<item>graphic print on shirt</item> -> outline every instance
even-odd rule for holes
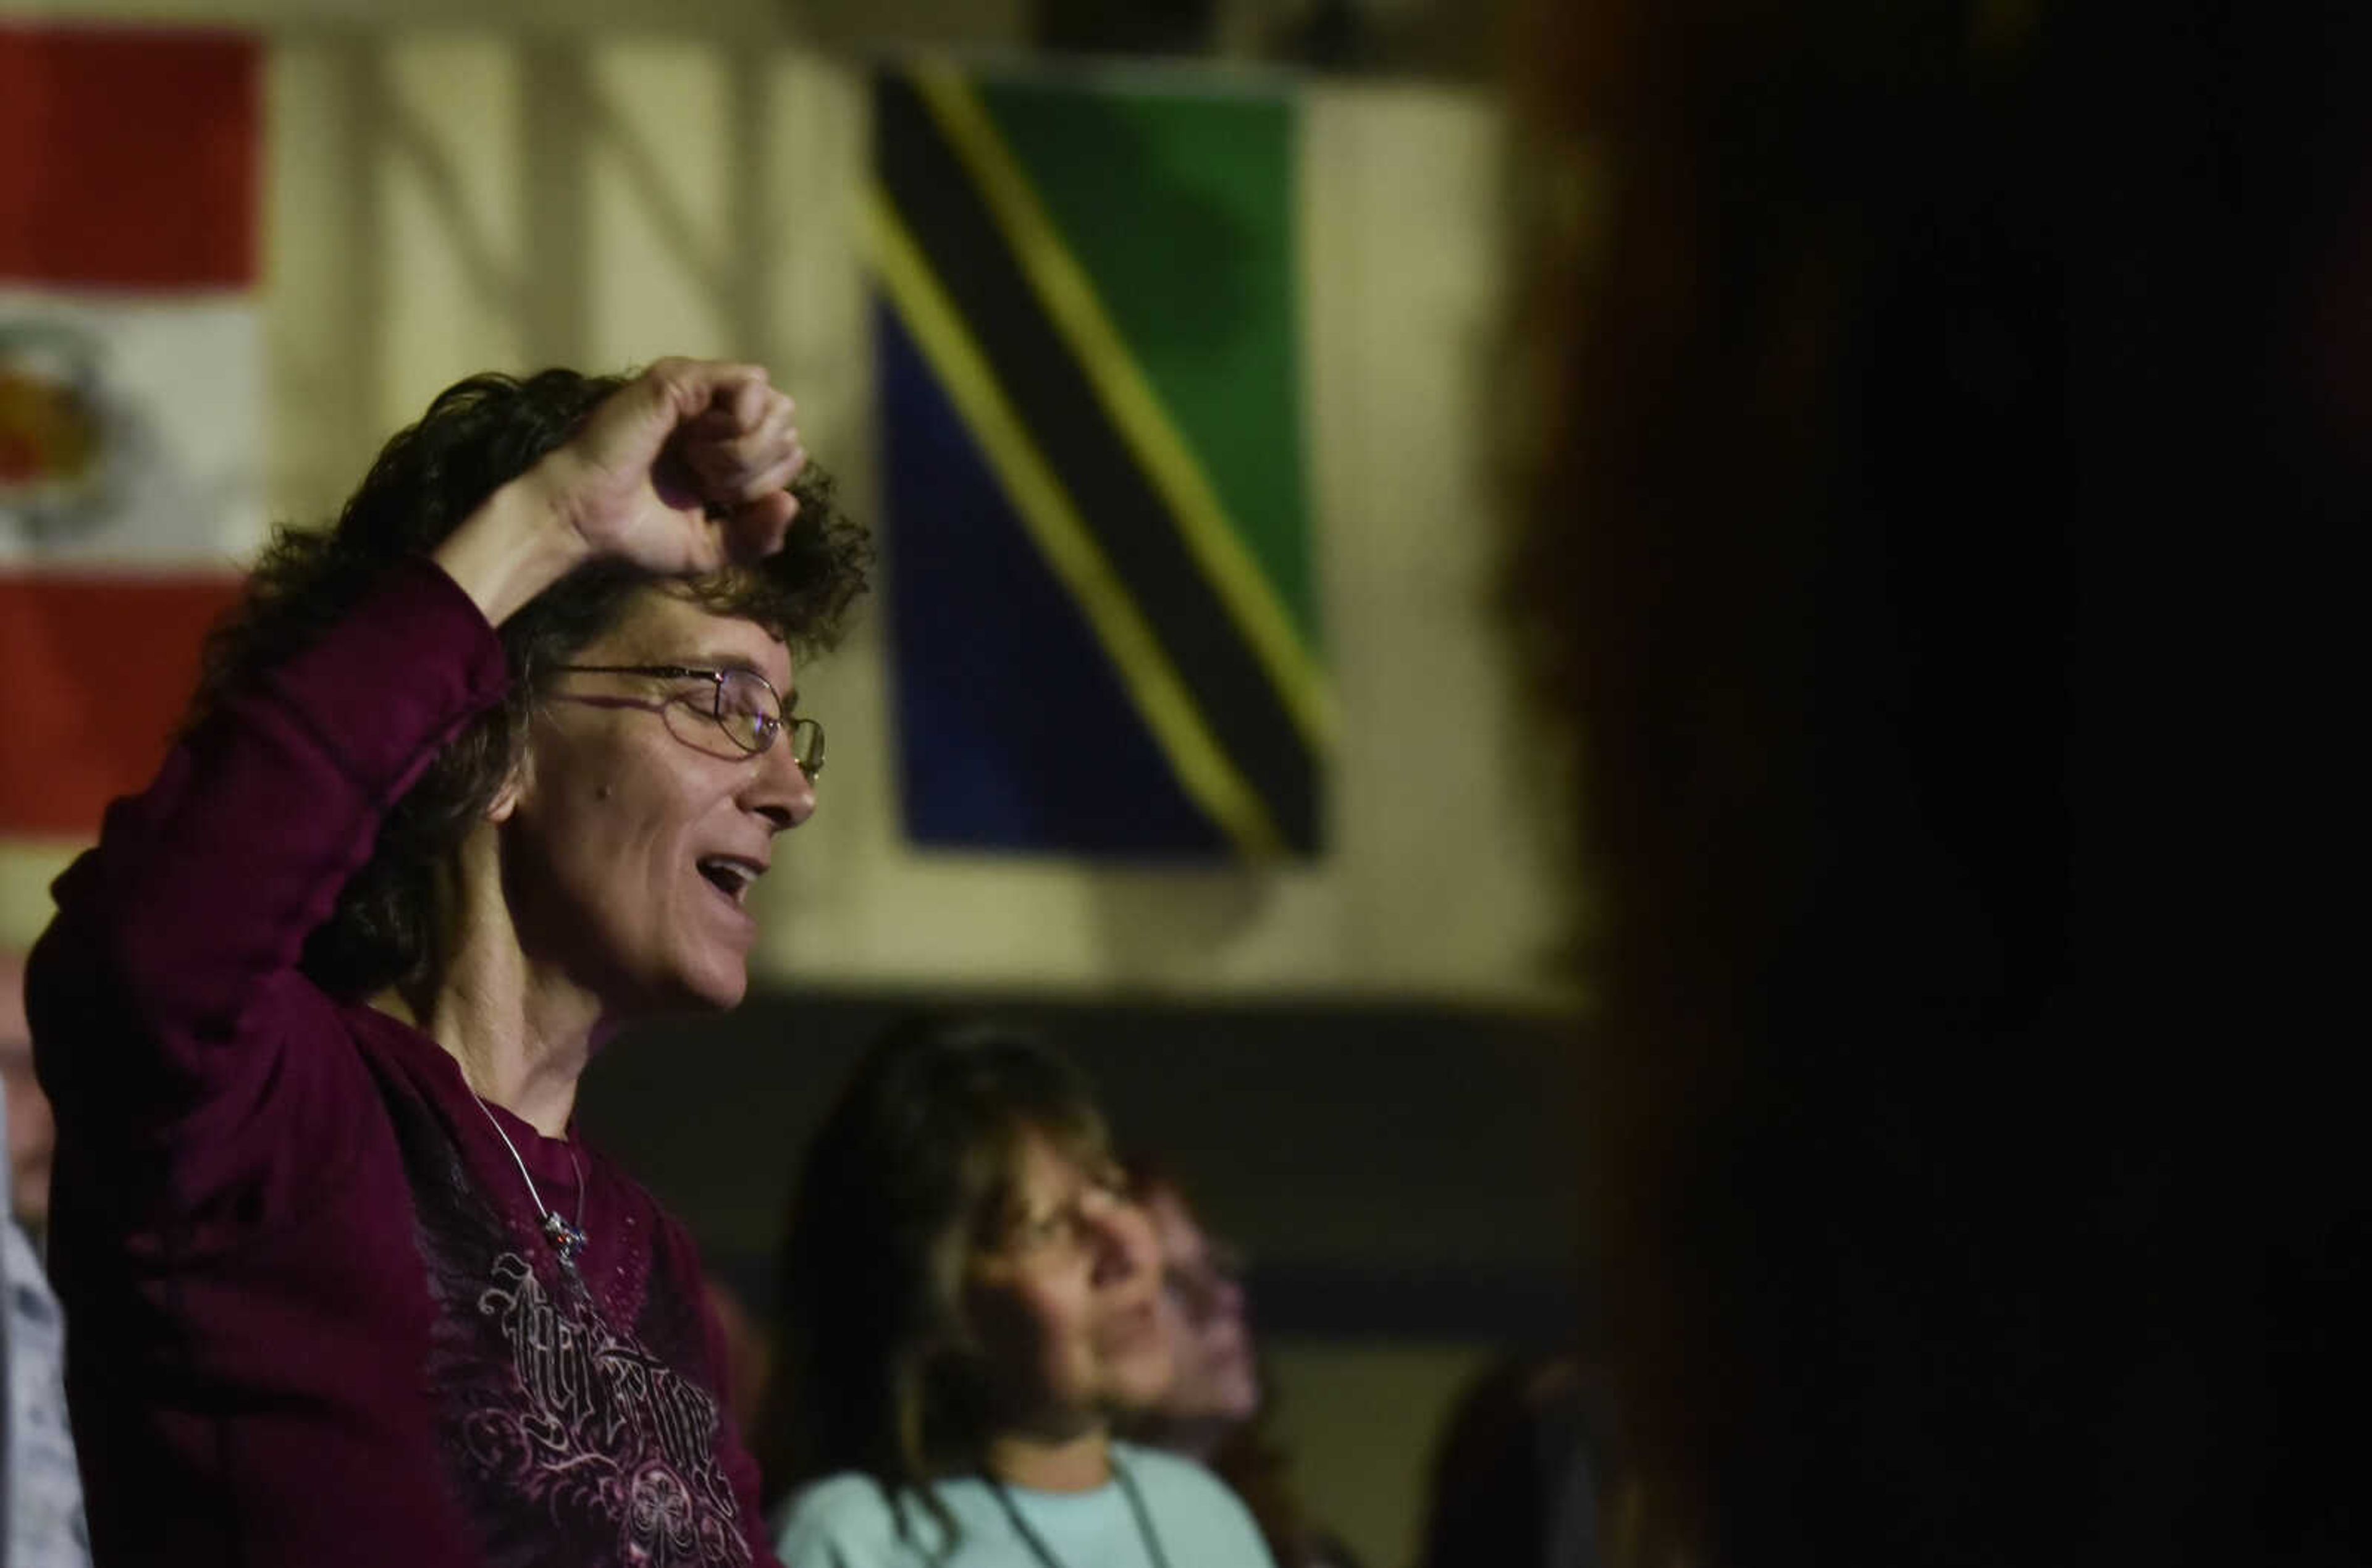
[[[667,1292],[633,1280],[599,1305],[547,1254],[532,1256],[478,1188],[451,1136],[426,1107],[389,1096],[419,1215],[418,1240],[437,1308],[427,1371],[438,1405],[442,1441],[464,1508],[483,1534],[489,1568],[561,1562],[649,1568],[743,1568],[751,1560],[732,1487],[715,1456],[724,1412],[715,1393],[677,1369],[701,1363],[698,1315],[667,1308]],[[610,1325],[628,1320],[620,1305],[640,1301],[642,1307],[625,1333]]]

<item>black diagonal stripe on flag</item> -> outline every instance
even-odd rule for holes
[[[1275,688],[1185,543],[1176,524],[1030,286],[960,159],[947,144],[910,81],[885,73],[878,88],[876,160],[883,187],[1019,413],[1192,693],[1211,734],[1264,802],[1285,842],[1298,853],[1314,853],[1319,836],[1315,761]]]

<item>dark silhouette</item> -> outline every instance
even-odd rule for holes
[[[1730,1563],[2334,1562],[2362,1560],[2364,1492],[2327,1438],[2352,1407],[2331,1373],[2365,1306],[2338,1260],[2361,1249],[2366,1208],[2332,1097],[2317,1093],[2313,988],[2338,969],[2289,868],[2316,864],[2333,829],[2316,809],[2326,634],[2311,548],[2372,500],[2372,351],[2362,325],[2372,226],[2364,11],[2174,5],[2131,24],[2099,8],[1983,4],[1739,7],[1656,0],[1541,1],[1519,29],[1525,277],[1529,513],[1513,587],[1542,703],[1575,743],[1595,918],[1583,1148],[1625,1446],[1642,1478],[1644,1561]]]

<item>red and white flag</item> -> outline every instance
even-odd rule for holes
[[[250,38],[222,33],[0,24],[0,837],[88,838],[107,800],[145,785],[193,687],[204,629],[236,593],[240,567],[262,538],[262,353],[259,317],[260,50]]]

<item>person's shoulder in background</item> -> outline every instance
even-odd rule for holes
[[[1235,1493],[1204,1466],[1191,1459],[1158,1449],[1118,1442],[1115,1456],[1139,1485],[1167,1555],[1174,1562],[1232,1568],[1239,1564],[1261,1568],[1275,1568],[1251,1515]]]
[[[772,1521],[776,1552],[786,1568],[921,1568],[944,1550],[944,1531],[926,1509],[901,1502],[895,1504],[881,1484],[869,1475],[851,1470],[822,1478],[792,1493],[780,1506]]]

